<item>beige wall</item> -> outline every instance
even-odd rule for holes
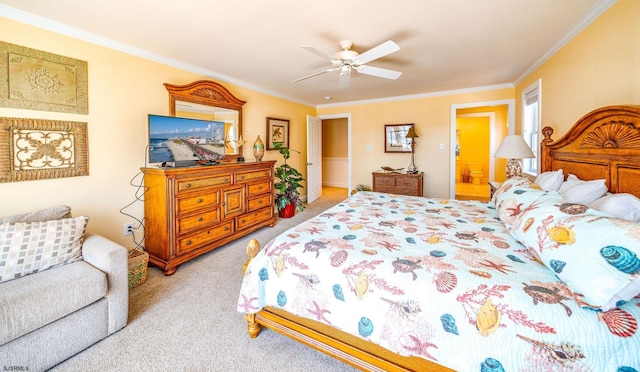
[[[89,115],[80,115],[51,112],[0,108],[0,116],[79,121],[88,122],[90,176],[0,184],[0,216],[20,213],[61,204],[71,205],[74,215],[90,215],[89,229],[102,234],[128,247],[134,247],[130,237],[123,237],[123,224],[134,220],[120,213],[120,209],[134,203],[124,211],[139,219],[143,218],[143,203],[135,199],[137,188],[129,183],[140,184],[139,168],[145,165],[147,138],[147,114],[168,115],[168,95],[163,83],[184,84],[206,77],[150,61],[6,19],[0,18],[3,41],[87,61],[89,88]],[[290,147],[303,150],[306,145],[306,115],[315,115],[315,108],[294,103],[222,82],[237,97],[246,101],[243,112],[244,136],[248,141],[244,154],[247,160],[253,160],[251,145],[259,133],[264,140],[266,131],[266,116],[290,119]],[[306,157],[294,154],[288,163],[306,172]],[[275,151],[268,151],[264,159],[280,159],[280,155]]]
[[[322,120],[322,152],[323,157],[327,157],[344,158],[348,157],[348,135],[347,126],[348,124],[346,119],[340,118],[342,119],[326,119]]]
[[[503,89],[463,94],[444,95],[390,102],[370,103],[328,107],[319,107],[318,116],[334,114],[351,114],[352,122],[352,185],[363,184],[372,185],[371,172],[377,170],[382,166],[388,166],[396,168],[407,167],[410,163],[410,153],[384,153],[384,124],[414,123],[418,137],[415,147],[415,164],[419,170],[425,172],[424,181],[424,195],[430,197],[448,198],[450,190],[450,141],[451,133],[450,118],[452,105],[508,99],[513,97],[513,89]],[[440,144],[444,145],[443,151],[438,148]]]
[[[552,126],[555,131],[554,138],[558,138],[563,134],[581,117],[591,111],[602,106],[624,104],[640,104],[640,0],[620,0],[615,4],[542,65],[516,86],[517,120],[520,124],[521,112],[521,92],[538,79],[542,80],[541,94],[542,126]]]

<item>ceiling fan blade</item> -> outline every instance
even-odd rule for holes
[[[348,86],[349,86],[351,73],[351,67],[347,65],[343,66],[342,67],[340,73],[339,84],[339,88],[344,88]]]
[[[369,66],[359,66],[355,69],[360,73],[361,73],[378,77],[395,80],[399,78],[402,74],[401,72],[392,70],[375,67]]]
[[[336,70],[335,68],[331,68],[326,70],[317,72],[303,77],[297,79],[292,81],[292,83],[295,83],[312,77],[320,75],[326,73],[332,72]]]
[[[359,55],[354,59],[353,63],[359,65],[365,64],[369,62],[400,50],[400,47],[394,42],[389,40]]]
[[[300,47],[314,54],[330,61],[336,66],[340,64],[340,60],[339,60],[334,57],[323,52],[309,45],[302,45]]]

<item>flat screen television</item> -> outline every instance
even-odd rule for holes
[[[225,158],[225,122],[215,121],[148,114],[149,136],[149,163],[186,163],[200,161],[218,161]]]

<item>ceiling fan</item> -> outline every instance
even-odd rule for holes
[[[386,56],[399,50],[401,48],[394,42],[389,40],[361,54],[352,50],[353,42],[349,40],[344,40],[340,42],[341,51],[331,56],[309,45],[303,45],[302,48],[310,52],[330,61],[334,67],[291,81],[294,83],[319,75],[336,71],[340,71],[339,88],[343,88],[349,85],[352,69],[360,73],[393,80],[399,78],[402,73],[397,71],[365,65],[367,63],[379,58]]]

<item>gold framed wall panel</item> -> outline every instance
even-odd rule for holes
[[[81,122],[35,119],[12,118],[0,117],[0,183],[48,179],[89,175],[88,160],[88,131],[86,122]]]
[[[83,114],[88,114],[88,73],[87,62],[71,58],[0,41],[0,106],[13,108]]]

